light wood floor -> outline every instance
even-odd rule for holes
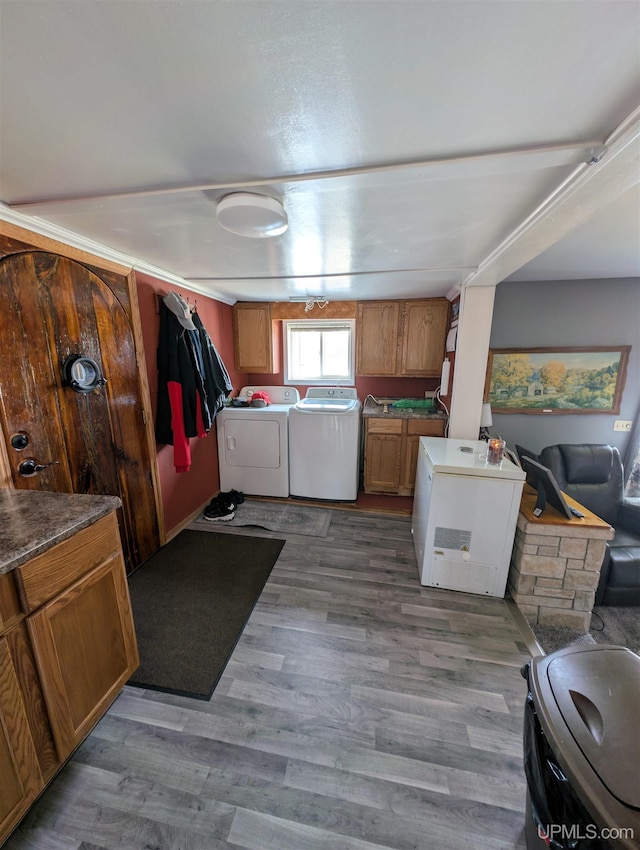
[[[526,687],[519,670],[530,657],[504,600],[420,588],[408,518],[335,509],[327,538],[290,535],[210,703],[127,687],[5,845],[5,850],[220,850],[227,847],[260,850],[424,850],[524,848],[525,781],[522,764],[522,716]],[[258,534],[257,529],[217,529],[227,533]]]

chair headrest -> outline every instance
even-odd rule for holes
[[[559,448],[564,461],[567,482],[573,484],[585,483],[596,484],[606,483],[610,479],[613,469],[613,459],[614,455],[612,447],[608,445],[588,444],[580,445],[560,444]]]

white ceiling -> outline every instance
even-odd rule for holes
[[[522,280],[640,277],[640,2],[633,0],[182,0],[0,0],[0,202],[0,217],[17,219],[105,246],[142,268],[186,279],[194,289],[227,300],[281,300],[310,293],[334,299],[442,296],[458,286]],[[227,233],[215,220],[216,201],[236,189],[281,197],[290,224],[283,236],[256,240]]]

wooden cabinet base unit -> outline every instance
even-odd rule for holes
[[[383,493],[406,496],[412,495],[415,487],[415,480],[419,442],[420,436],[444,436],[445,421],[441,419],[418,419],[365,417],[364,486],[365,493]]]
[[[32,735],[30,730],[22,693],[6,638],[2,637],[0,641],[0,844],[23,816],[43,786],[43,780]]]
[[[39,665],[41,679],[58,753],[64,760],[86,736],[114,699],[139,663],[129,608],[128,594],[122,557],[115,555],[27,619],[29,631]]]
[[[111,513],[0,578],[0,846],[41,791],[95,725],[139,664],[124,561],[115,513]],[[15,593],[10,592],[10,582],[15,584]],[[15,611],[19,599],[21,612]]]

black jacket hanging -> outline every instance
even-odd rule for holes
[[[157,356],[158,374],[158,400],[156,422],[156,439],[159,444],[173,445],[175,471],[189,471],[191,464],[190,438],[207,436],[216,415],[233,389],[228,373],[197,313],[191,314],[189,319],[181,318],[181,303],[187,304],[175,293],[169,293],[160,303],[160,330]],[[173,298],[172,304],[174,310],[168,308],[165,302],[167,298]]]
[[[157,356],[158,374],[158,401],[156,421],[156,439],[159,444],[174,445],[174,464],[177,471],[188,471],[191,464],[189,438],[206,435],[202,417],[201,407],[188,332],[180,323],[177,317],[161,301],[160,310],[160,330]]]
[[[224,406],[225,400],[232,392],[233,386],[226,368],[197,312],[193,312],[192,319],[196,327],[196,332],[189,332],[192,336],[197,333],[199,341],[204,382],[204,393],[211,425],[217,414]]]

